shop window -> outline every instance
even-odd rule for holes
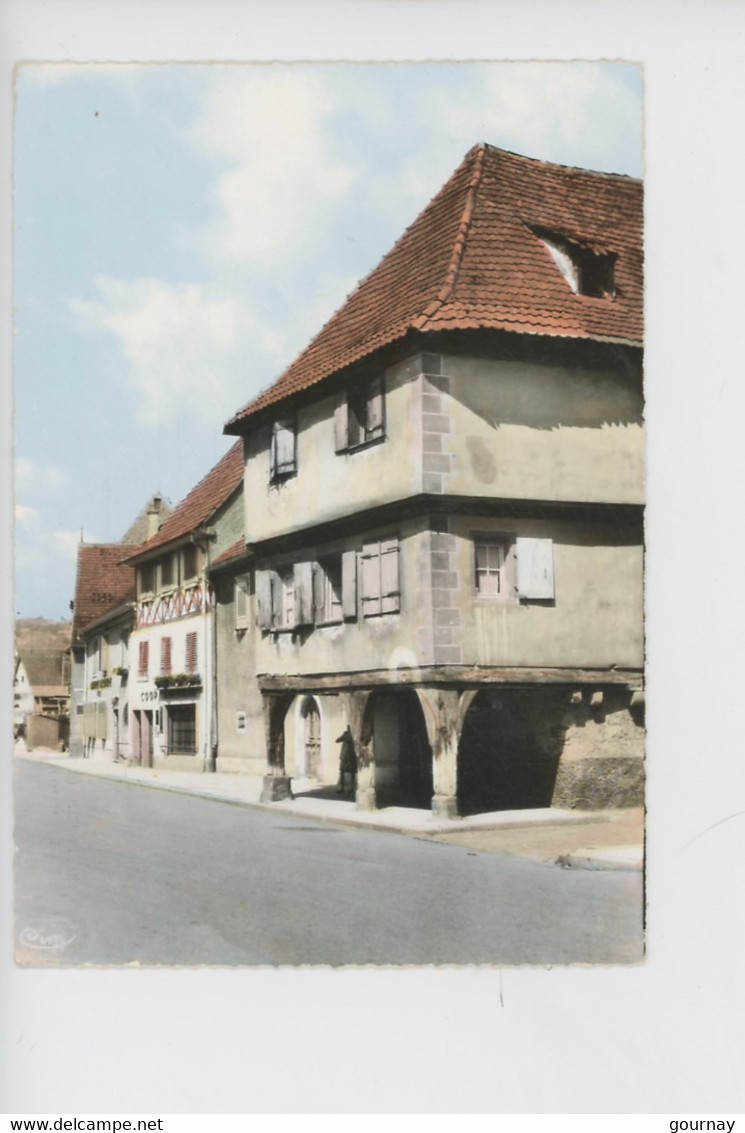
[[[174,705],[168,707],[168,754],[180,754],[191,755],[196,754],[196,705],[192,704],[184,705]]]

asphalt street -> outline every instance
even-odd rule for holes
[[[358,965],[627,963],[641,960],[643,952],[643,897],[641,873],[565,869],[406,835],[348,828],[285,814],[70,774],[56,767],[17,761],[15,769],[15,886],[17,963],[30,966],[101,965]]]

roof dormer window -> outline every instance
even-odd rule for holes
[[[560,272],[574,293],[595,298],[613,298],[615,294],[614,274],[615,254],[601,253],[563,237],[543,232],[536,232],[540,239],[551,255]]]

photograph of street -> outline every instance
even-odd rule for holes
[[[17,69],[14,170],[16,610],[14,679],[15,959],[21,967],[127,966],[624,965],[644,962],[645,727],[642,70],[631,62],[498,63],[30,64]]]

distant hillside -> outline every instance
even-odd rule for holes
[[[59,656],[69,647],[72,622],[51,622],[42,617],[20,617],[16,623],[16,650],[25,659],[28,654]]]

